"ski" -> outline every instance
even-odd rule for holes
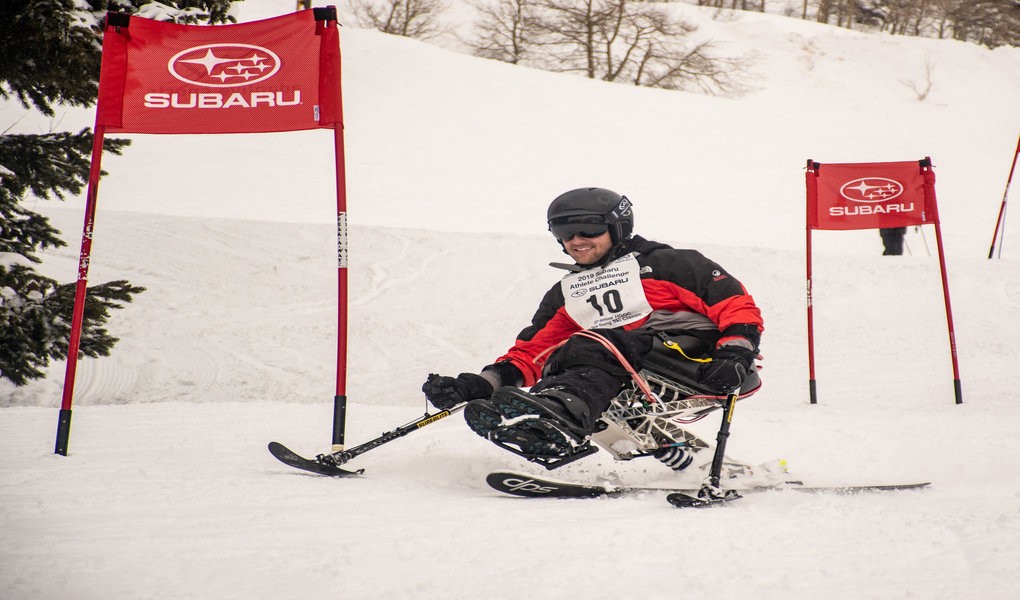
[[[337,477],[346,477],[360,475],[364,470],[352,471],[340,468],[340,467],[321,460],[308,459],[295,453],[283,445],[277,442],[270,442],[268,445],[269,452],[276,458],[286,465],[302,470],[321,475]]]
[[[707,497],[700,494],[702,488],[689,487],[620,486],[574,483],[550,480],[513,472],[500,471],[491,473],[485,478],[488,485],[498,491],[515,496],[531,498],[586,498],[609,497],[640,493],[668,493],[667,500],[676,506],[707,506],[736,499],[747,493],[771,491],[794,490],[800,492],[841,494],[845,495],[872,492],[917,489],[929,486],[929,482],[917,483],[872,485],[810,486],[793,483],[783,483],[726,490],[722,493]]]
[[[515,496],[531,498],[594,498],[608,496],[616,496],[644,492],[689,493],[696,493],[698,488],[668,488],[633,486],[619,486],[573,483],[550,480],[513,472],[499,471],[490,473],[486,478],[487,484],[498,491]]]
[[[691,507],[706,507],[741,498],[743,493],[753,492],[791,490],[812,493],[826,493],[844,495],[850,495],[886,491],[894,491],[925,488],[931,482],[920,482],[916,483],[867,485],[810,486],[783,484],[776,486],[766,486],[737,490],[732,489],[720,490],[705,487],[693,494],[688,491],[670,492],[665,499],[672,505],[680,508]]]

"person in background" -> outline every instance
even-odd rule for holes
[[[903,255],[904,239],[907,227],[898,227],[896,228],[880,228],[879,231],[884,247],[883,255]]]

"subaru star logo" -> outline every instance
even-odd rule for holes
[[[176,78],[184,82],[203,87],[236,87],[249,85],[267,80],[279,71],[281,64],[280,58],[273,52],[263,47],[246,44],[227,44],[209,44],[190,48],[174,55],[168,62],[168,71]]]
[[[905,186],[894,180],[880,177],[866,177],[853,180],[843,185],[840,189],[840,195],[848,200],[855,202],[874,203],[887,201],[902,195]]]

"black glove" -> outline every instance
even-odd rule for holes
[[[711,389],[721,394],[727,394],[739,388],[752,367],[756,352],[739,346],[725,346],[715,349],[712,353],[712,361],[701,365],[699,369],[699,381]]]
[[[455,378],[431,373],[422,387],[423,392],[428,400],[437,408],[441,410],[449,409],[461,403],[480,398],[490,398],[494,390],[492,385],[489,381],[477,374],[469,373],[462,373]]]

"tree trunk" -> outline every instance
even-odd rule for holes
[[[816,21],[820,23],[828,23],[831,12],[831,0],[820,0],[818,10]]]

